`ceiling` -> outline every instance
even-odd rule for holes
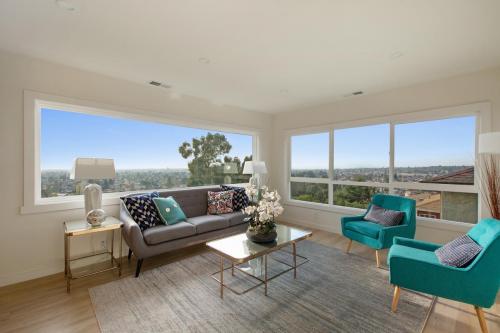
[[[0,5],[0,48],[107,75],[145,84],[153,79],[172,86],[175,95],[183,94],[205,98],[217,104],[226,104],[262,112],[282,112],[345,99],[345,95],[359,90],[372,93],[500,65],[500,0],[367,0],[363,1],[341,0],[213,0],[64,0],[58,6],[55,0],[1,0]]]

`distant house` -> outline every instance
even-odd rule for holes
[[[478,201],[477,194],[473,193],[445,192],[447,191],[439,192],[427,191],[429,192],[411,193],[408,195],[417,201],[417,216],[436,218],[447,220],[473,223],[477,223]],[[421,181],[423,183],[470,185],[474,185],[474,167],[468,167],[461,170],[443,175],[437,176],[430,179]]]

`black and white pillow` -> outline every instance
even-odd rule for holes
[[[435,253],[441,263],[448,266],[459,267],[466,267],[469,263],[473,261],[476,256],[481,252],[482,246],[478,245],[474,240],[467,235],[463,235],[444,245],[436,250],[435,249]]]
[[[400,224],[404,216],[404,212],[386,209],[382,207],[372,204],[372,205],[367,213],[364,218],[365,220],[379,224],[385,226],[396,226]]]
[[[220,185],[221,189],[224,191],[234,191],[233,198],[233,211],[237,211],[241,210],[245,208],[249,205],[249,199],[245,191],[245,188],[241,187],[232,186],[224,185]]]
[[[139,226],[142,231],[160,224],[162,224],[160,216],[157,211],[156,207],[152,199],[159,197],[159,192],[153,192],[148,194],[142,194],[134,196],[121,198],[125,205],[129,213],[133,219]]]

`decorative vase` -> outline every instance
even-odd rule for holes
[[[275,229],[276,228],[274,228],[269,231],[265,233],[263,233],[256,231],[247,229],[246,234],[248,239],[256,243],[270,243],[275,241],[277,237],[277,233]]]
[[[104,210],[102,209],[94,209],[90,211],[89,211],[87,215],[87,222],[93,227],[99,227],[106,218],[107,217]]]

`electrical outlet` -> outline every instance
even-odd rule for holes
[[[105,240],[102,240],[100,244],[101,249],[103,250],[107,250],[107,244]]]

